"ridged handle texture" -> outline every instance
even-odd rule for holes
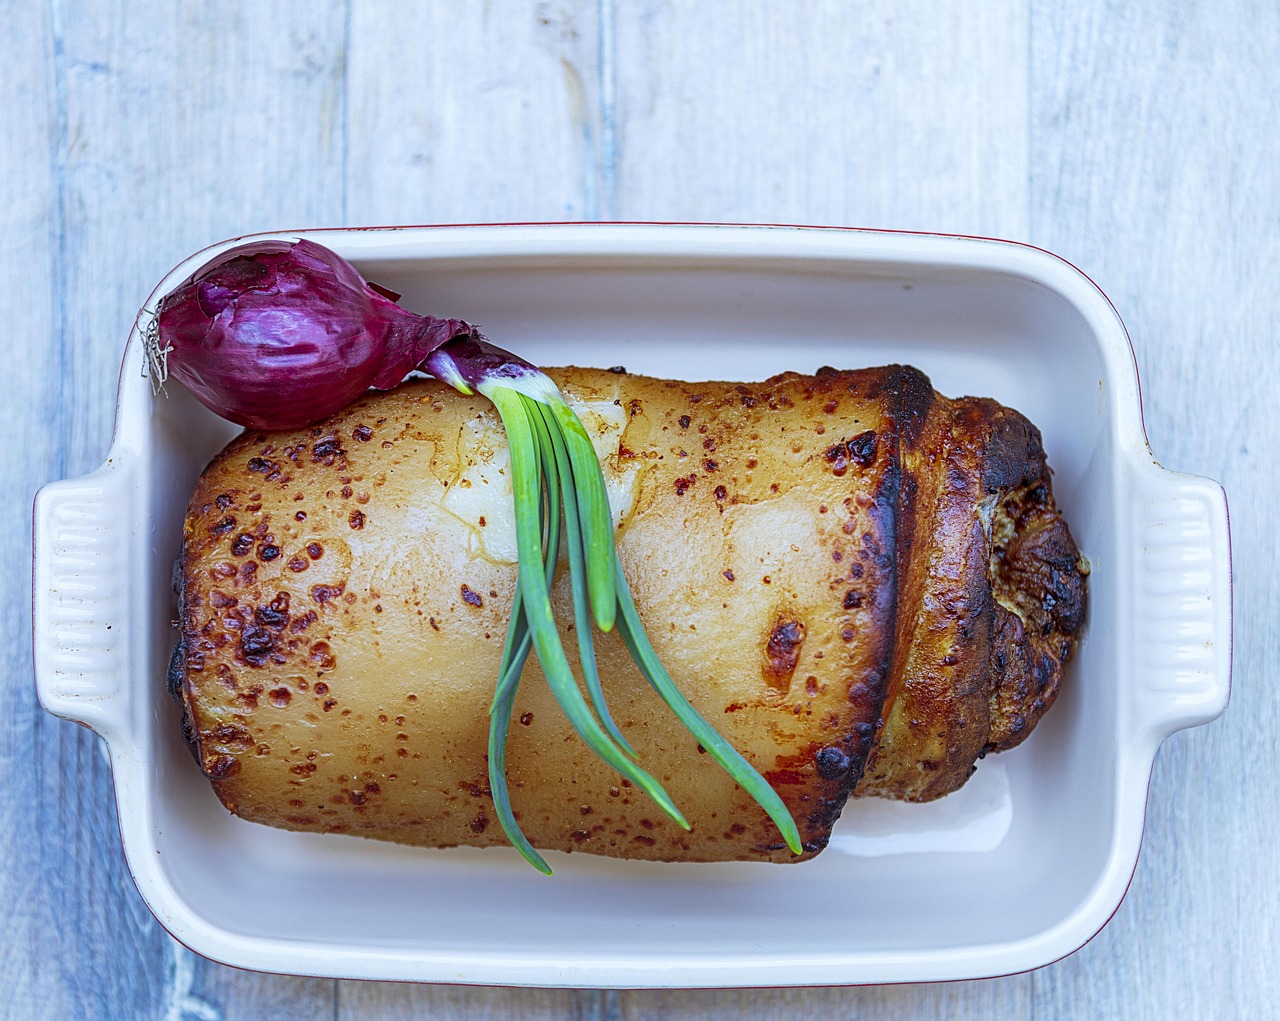
[[[1223,712],[1229,699],[1232,639],[1231,552],[1226,497],[1220,485],[1208,479],[1178,474],[1152,466],[1136,475],[1131,506],[1136,553],[1133,589],[1135,632],[1133,636],[1136,712],[1141,731],[1157,743],[1178,730],[1210,722]]]
[[[131,529],[135,528],[133,489],[128,473],[111,462],[85,477],[49,484],[40,490],[35,501],[33,545],[33,618],[35,678],[40,701],[51,713],[86,725],[109,737],[123,720],[127,695],[130,589],[135,572],[129,564]]]

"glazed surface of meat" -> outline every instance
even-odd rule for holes
[[[594,370],[551,370],[598,446],[617,524],[619,554],[650,637],[673,678],[698,709],[759,769],[792,809],[809,856],[821,849],[851,794],[929,800],[961,786],[981,754],[1017,745],[1052,702],[1083,621],[1081,558],[1054,504],[1039,433],[1018,414],[987,400],[941,398],[917,369],[894,367],[781,375],[759,384],[683,383]],[[430,381],[363,398],[320,426],[290,434],[245,433],[203,474],[188,508],[181,564],[181,635],[170,677],[198,760],[225,805],[247,819],[290,828],[349,833],[432,846],[505,844],[487,789],[487,718],[514,589],[515,567],[505,442],[498,418],[483,398],[464,398]],[[614,633],[596,641],[601,673],[615,721],[694,826],[685,833],[596,759],[565,722],[531,658],[514,712],[508,758],[513,803],[523,829],[537,847],[662,860],[794,860],[761,809],[711,762],[648,687]],[[572,622],[567,579],[558,580],[556,616]]]

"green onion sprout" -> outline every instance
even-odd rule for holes
[[[534,867],[549,875],[551,869],[522,833],[511,805],[506,770],[506,741],[521,671],[531,649],[537,654],[550,690],[574,730],[603,761],[647,794],[675,823],[688,831],[690,825],[659,782],[636,762],[636,755],[609,714],[596,665],[591,623],[603,633],[617,626],[623,642],[648,683],[712,759],[765,810],[794,854],[803,853],[798,829],[784,802],[756,769],[697,712],[666,671],[645,632],[614,546],[612,520],[602,470],[587,432],[552,380],[539,370],[481,340],[469,338],[444,344],[427,359],[430,372],[465,394],[480,393],[492,402],[504,425],[510,450],[518,557],[517,589],[490,713],[488,773],[496,814],[511,843]],[[561,543],[567,547],[582,683],[575,677],[556,626],[550,599]]]

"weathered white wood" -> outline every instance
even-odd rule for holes
[[[992,982],[962,982],[939,985],[915,985],[851,988],[666,991],[633,991],[620,993],[620,1021],[689,1021],[719,1018],[748,1019],[752,1021],[778,1021],[814,1017],[835,1019],[875,1018],[879,1021],[914,1021],[921,1018],[1026,1018],[1034,1016],[1030,982],[1024,979]]]
[[[603,1008],[607,994],[589,991],[495,987],[437,986],[365,982],[344,982],[339,985],[338,1017],[384,1021],[415,1021],[420,1018],[447,1019],[461,1018],[489,1021],[553,1021],[566,1018],[575,1021],[610,1021]]]
[[[1277,390],[1280,257],[1280,10],[1272,2],[999,0],[992,3],[813,3],[575,0],[553,2],[281,4],[52,0],[45,5],[1,5],[3,130],[0,134],[0,313],[13,397],[0,405],[2,457],[0,648],[0,785],[0,1017],[324,1017],[784,1019],[799,1016],[1149,1018],[1274,1016],[1280,993],[1277,975],[1280,691],[1270,680],[1280,652],[1275,616],[1279,562],[1268,514],[1280,429],[1268,407]],[[1151,446],[1166,465],[1221,477],[1231,495],[1237,566],[1235,693],[1223,721],[1168,742],[1153,776],[1143,853],[1130,894],[1109,927],[1076,955],[1033,974],[982,982],[884,988],[600,993],[342,983],[239,972],[198,959],[163,935],[133,890],[120,854],[108,768],[93,735],[44,715],[33,702],[28,654],[29,498],[38,483],[95,466],[108,443],[119,354],[138,302],[176,259],[228,235],[285,226],[606,217],[811,222],[994,234],[1029,240],[1066,256],[1099,281],[1127,319],[1143,374]]]
[[[1027,209],[1027,25],[1025,0],[937,5],[926,0],[782,4],[753,0],[711,4],[683,0],[616,5],[616,118],[618,215],[624,219],[669,219],[825,224],[1013,236],[1025,234]]]
[[[526,2],[506,0],[463,7],[451,3],[405,4],[385,1],[352,5],[347,89],[349,98],[348,213],[353,225],[598,219],[607,214],[599,188],[601,133],[597,52],[599,32],[596,2]]]

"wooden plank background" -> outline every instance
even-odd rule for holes
[[[802,5],[750,0],[487,0],[478,2],[99,0],[0,3],[0,182],[0,321],[12,395],[1,404],[0,679],[0,1016],[14,1018],[668,1018],[1236,1018],[1279,1017],[1280,707],[1276,542],[1264,508],[1275,494],[1280,296],[1280,10],[1273,0],[814,0]],[[561,219],[645,219],[814,223],[975,233],[1025,240],[1057,252],[1090,273],[1123,313],[1138,351],[1151,444],[1163,464],[1221,479],[1230,494],[1236,563],[1234,700],[1223,720],[1167,741],[1154,768],[1142,857],[1129,894],[1109,927],[1078,953],[1037,973],[934,986],[671,992],[522,991],[306,980],[241,972],[204,961],[172,942],[137,898],[120,853],[108,762],[93,734],[43,714],[34,698],[29,649],[29,500],[39,484],[96,467],[108,446],[121,347],[139,304],[169,267],[199,247],[237,233],[306,226]]]

